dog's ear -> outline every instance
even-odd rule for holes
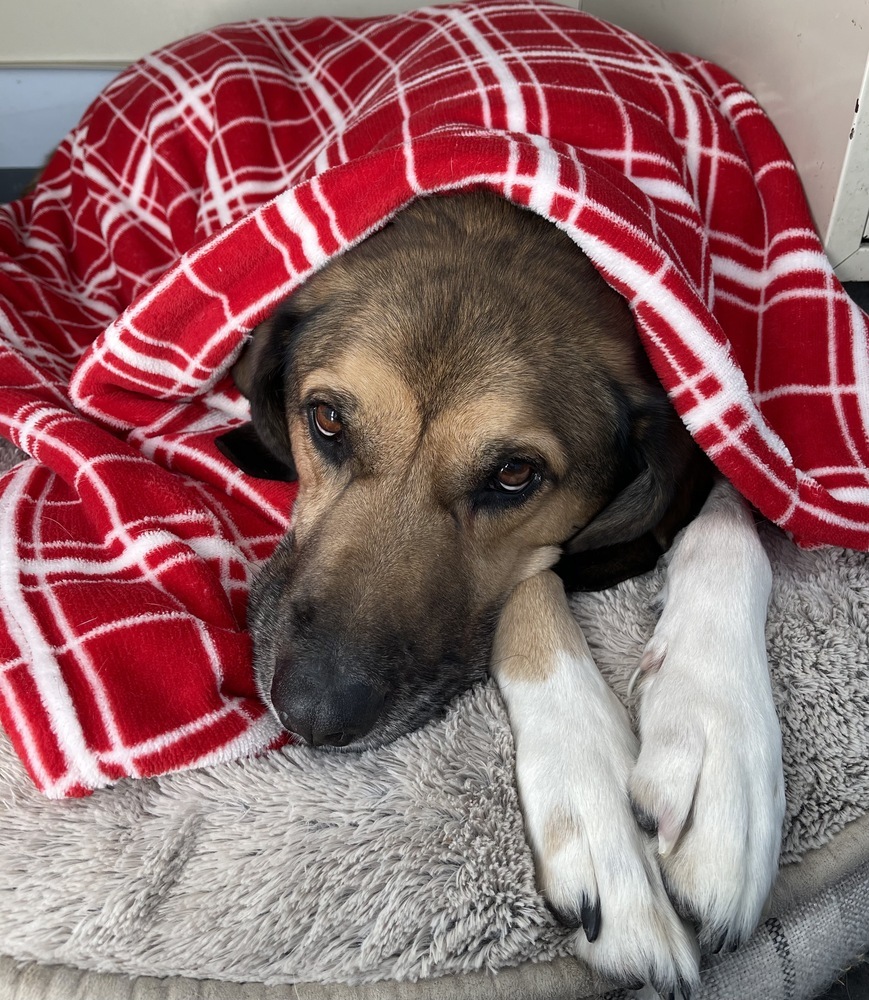
[[[295,319],[286,310],[280,310],[257,327],[231,371],[238,389],[250,400],[252,420],[218,437],[215,442],[218,449],[246,473],[259,478],[294,482],[297,477],[291,449],[286,408],[286,376],[294,331]]]
[[[564,554],[575,554],[636,539],[655,528],[662,520],[676,497],[680,482],[688,467],[696,447],[692,438],[661,391],[632,412],[629,449],[633,452],[635,466],[641,470],[598,514],[564,545]]]
[[[215,444],[219,451],[245,473],[257,478],[291,482],[296,480],[297,476],[294,467],[280,460],[263,444],[252,422],[247,422],[216,438]]]

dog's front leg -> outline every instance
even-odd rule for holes
[[[518,786],[528,837],[536,860],[539,888],[556,914],[568,924],[585,928],[576,938],[576,953],[601,973],[623,982],[647,982],[664,992],[697,980],[697,960],[694,942],[670,904],[654,854],[654,844],[635,822],[628,794],[628,784],[638,748],[625,711],[596,668],[586,642],[568,607],[560,579],[547,570],[516,586],[501,616],[491,666],[506,703],[516,744]]]
[[[746,505],[731,486],[722,480],[715,486],[699,516],[682,533],[670,553],[662,616],[640,664],[644,674],[640,707],[641,753],[630,786],[638,810],[657,826],[660,861],[667,886],[679,910],[699,921],[701,944],[714,950],[736,946],[754,930],[776,872],[784,807],[780,730],[773,702],[767,664],[764,630],[772,572]]]

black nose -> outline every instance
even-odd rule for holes
[[[315,666],[310,668],[298,663],[278,662],[271,688],[271,701],[283,726],[313,746],[345,746],[367,734],[374,726],[384,706],[385,697],[383,692],[364,682],[343,678],[334,671]]]

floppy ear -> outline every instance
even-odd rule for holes
[[[233,379],[241,392],[250,400],[252,421],[235,428],[217,438],[214,442],[220,451],[246,473],[259,478],[293,482],[297,477],[291,449],[286,409],[286,375],[295,318],[280,310],[257,327],[232,370]]]
[[[261,441],[252,422],[247,422],[216,438],[215,445],[221,453],[247,474],[257,478],[291,482],[296,480],[297,476],[294,466],[285,463],[271,453]]]
[[[685,475],[696,445],[662,392],[660,398],[651,400],[634,414],[631,441],[642,470],[598,514],[564,545],[564,554],[573,554],[635,540],[658,525],[675,499],[681,479]]]

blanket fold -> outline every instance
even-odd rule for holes
[[[371,233],[415,197],[484,186],[547,217],[571,236],[629,303],[653,365],[693,436],[750,501],[802,544],[869,548],[869,341],[866,318],[838,284],[814,232],[794,167],[759,105],[724,70],[688,56],[670,56],[619,28],[558,4],[481,0],[383,18],[255,21],[208,31],[145,58],[110,84],[55,154],[33,194],[0,210],[0,431],[34,457],[0,479],[0,717],[38,785],[50,796],[80,793],[128,775],[146,775],[257,750],[279,737],[253,690],[243,609],[249,580],[287,526],[295,490],[246,478],[215,451],[213,437],[247,415],[226,373],[252,327],[315,270]]]

